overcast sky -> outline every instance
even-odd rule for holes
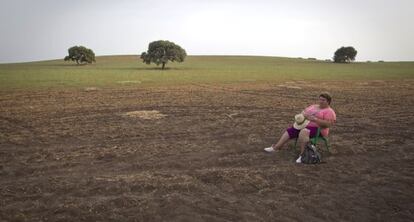
[[[372,60],[414,60],[414,0],[339,0],[268,0],[173,0],[160,0],[156,1],[146,0],[88,0],[0,0],[0,63],[64,58],[68,48],[74,45],[83,45],[92,49],[98,55],[127,54],[139,54],[146,49],[150,41],[162,39],[170,40],[182,46],[191,55],[262,55],[273,56],[331,58],[335,50],[341,46],[353,46],[358,50],[357,61]]]

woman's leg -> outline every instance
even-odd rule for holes
[[[300,131],[298,139],[301,150],[300,156],[301,155],[302,155],[305,149],[306,144],[309,142],[310,130],[305,128]]]
[[[272,145],[273,149],[276,150],[281,149],[284,144],[290,139],[289,135],[287,131],[285,131],[277,143]]]

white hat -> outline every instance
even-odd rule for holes
[[[295,121],[293,125],[294,128],[299,130],[303,129],[308,125],[310,121],[306,119],[304,115],[302,113],[300,114],[295,115]]]

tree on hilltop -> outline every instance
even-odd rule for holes
[[[354,61],[357,54],[357,52],[354,47],[350,46],[348,47],[342,47],[338,49],[337,50],[334,55],[333,59],[335,63],[349,63],[352,61]]]
[[[143,61],[144,63],[148,64],[155,63],[158,67],[158,65],[162,65],[162,69],[165,69],[166,64],[170,61],[173,62],[183,62],[185,59],[187,55],[185,50],[180,46],[174,43],[169,41],[160,40],[158,41],[150,42],[147,52],[143,52],[140,57]]]
[[[68,49],[68,56],[67,56],[63,59],[66,61],[74,61],[78,64],[85,64],[95,62],[95,55],[93,51],[83,46],[74,46]]]

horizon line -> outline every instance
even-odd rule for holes
[[[206,56],[215,57],[261,57],[276,58],[297,59],[322,61],[331,60],[332,62],[332,58],[328,58],[306,57],[299,57],[301,56],[295,57],[284,56],[272,55],[266,55],[244,54],[188,54],[187,56],[195,57],[199,56],[200,57],[208,57]],[[62,60],[64,59],[56,58],[50,58],[52,59],[34,60],[27,61],[7,62],[0,62],[0,65],[13,64],[20,64],[29,63],[44,62]],[[396,62],[394,63],[403,62],[414,62],[414,60],[357,60],[353,62],[353,63],[382,62]],[[101,57],[122,56],[141,56],[138,54],[106,54],[102,55],[98,55],[94,57]]]

